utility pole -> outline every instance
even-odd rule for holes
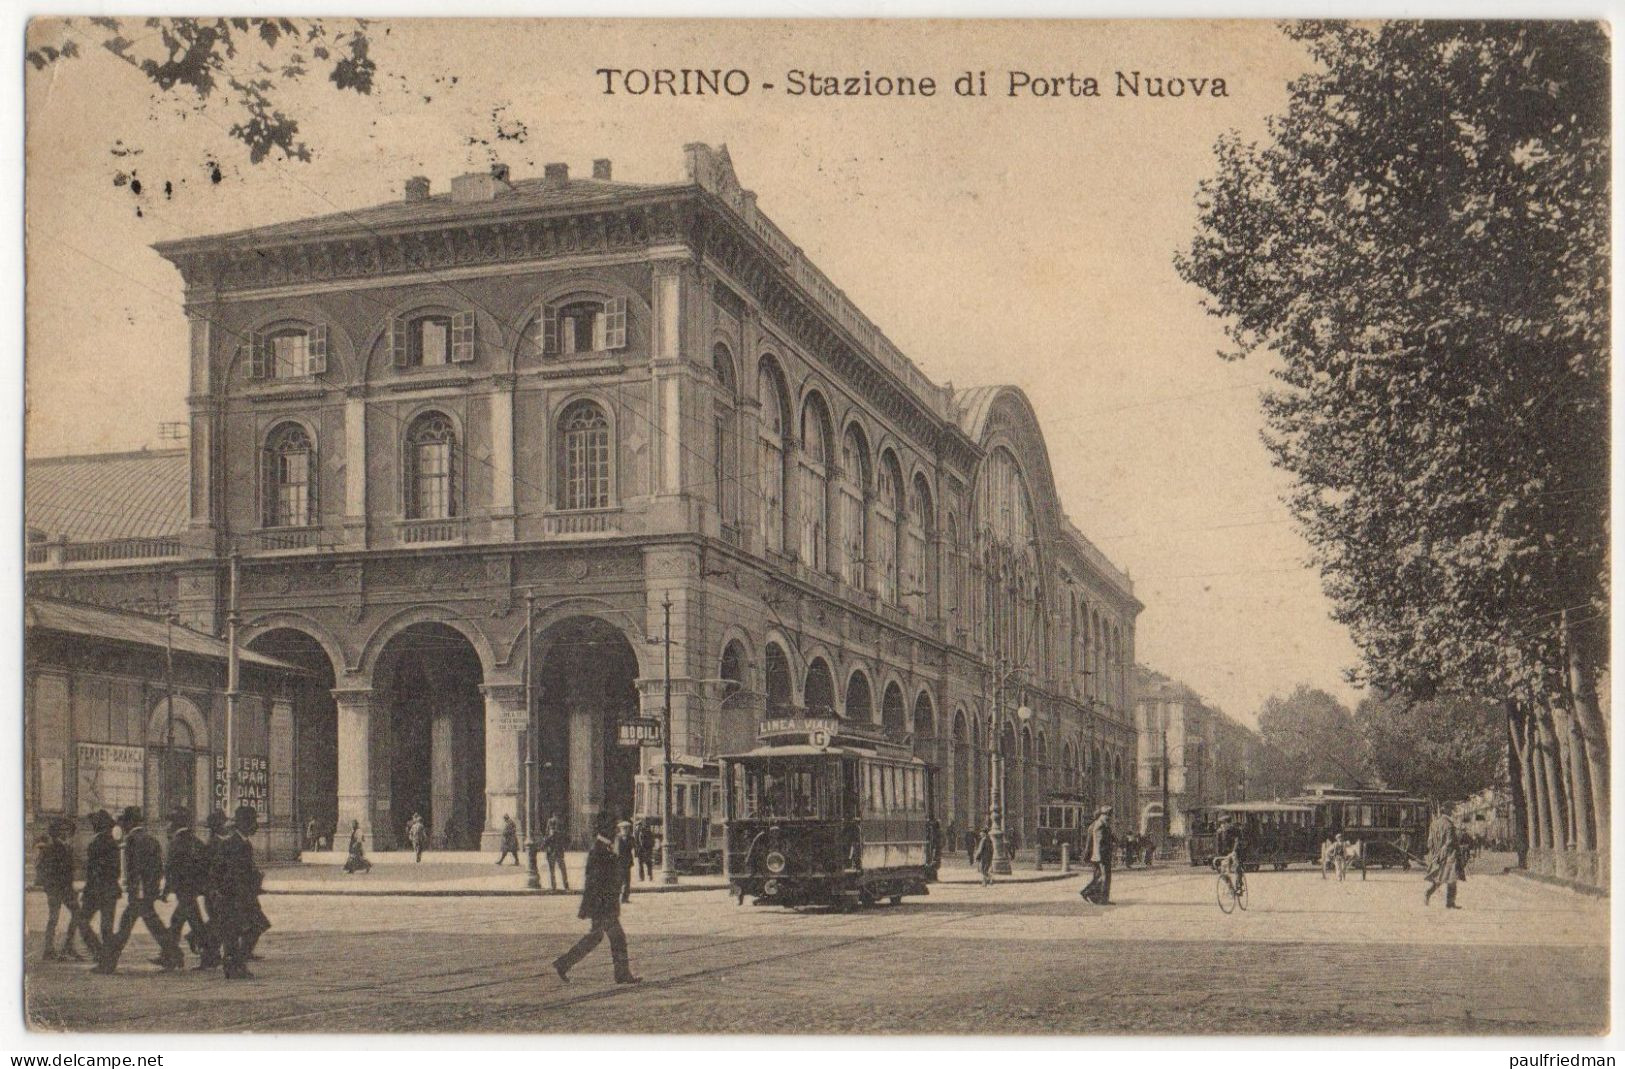
[[[526,594],[525,650],[523,696],[526,709],[526,762],[524,819],[528,860],[527,889],[540,890],[540,881],[537,857],[538,844],[536,836],[539,813],[539,786],[537,782],[537,772],[539,761],[539,726],[534,691],[533,666],[533,637],[535,597],[534,588],[528,588]]]
[[[994,681],[993,726],[989,739],[990,755],[990,773],[989,830],[994,854],[993,871],[997,874],[1010,874],[1012,870],[1010,860],[1006,851],[1003,820],[1004,772],[1002,756],[1002,695],[1004,682],[1003,661],[996,659],[994,665],[995,677]]]
[[[160,807],[168,806],[170,799],[168,791],[170,766],[173,760],[174,732],[174,665],[173,631],[176,616],[172,613],[166,613],[166,733],[164,758],[160,765],[159,790],[158,796]],[[160,818],[166,814],[159,813]]]
[[[240,695],[240,660],[238,643],[239,609],[239,554],[235,544],[230,553],[228,613],[227,617],[228,673],[226,700],[224,800],[223,808],[230,819],[234,819],[236,795],[236,719]]]
[[[661,883],[674,886],[678,882],[674,866],[673,820],[673,782],[672,722],[671,619],[672,602],[668,591],[663,598],[664,632],[662,642],[664,649],[664,697],[662,723],[663,765],[663,837],[661,871]]]
[[[1159,733],[1161,746],[1162,784],[1163,848],[1166,849],[1171,836],[1170,781],[1171,770],[1169,762],[1168,737],[1169,720],[1164,712]]]

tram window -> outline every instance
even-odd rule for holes
[[[635,789],[634,810],[640,817],[646,813],[645,805],[646,803],[646,785],[641,781],[635,783]]]

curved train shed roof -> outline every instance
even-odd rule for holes
[[[96,542],[130,538],[156,538],[176,536],[187,527],[189,502],[189,463],[186,449],[174,449],[30,459],[25,466],[25,521],[32,539]]]

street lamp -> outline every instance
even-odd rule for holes
[[[671,656],[671,615],[672,603],[669,592],[664,595],[662,603],[664,626],[663,636],[659,639],[649,638],[649,644],[664,646],[664,696],[662,717],[663,777],[662,788],[663,800],[662,817],[661,884],[674,885],[678,882],[674,866],[672,835],[673,785],[673,758],[671,737],[672,689]]]
[[[994,852],[993,871],[997,874],[1007,875],[1011,873],[1011,861],[1006,846],[1004,819],[1005,801],[1005,771],[1002,758],[1002,702],[1003,690],[1010,678],[1026,670],[1024,666],[1003,667],[1001,661],[994,664],[994,721],[989,740],[990,760],[989,830]],[[1032,711],[1024,705],[1018,708],[1018,717],[1024,721],[1031,717]]]
[[[528,866],[526,885],[528,889],[539,890],[541,886],[537,857],[539,846],[536,827],[539,808],[538,766],[539,762],[539,726],[534,691],[533,654],[533,636],[535,595],[534,588],[527,588],[526,597],[525,652],[523,695],[526,709],[526,750],[525,807],[522,815],[525,825]]]

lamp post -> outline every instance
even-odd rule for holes
[[[533,636],[535,595],[534,588],[528,588],[526,594],[525,651],[523,697],[526,709],[526,762],[524,820],[528,860],[527,889],[539,890],[541,886],[537,857],[539,844],[537,840],[537,820],[539,813],[539,792],[537,778],[539,759],[539,728],[534,691],[533,660]]]
[[[662,719],[663,773],[663,842],[661,854],[661,882],[665,885],[677,884],[672,845],[673,774],[672,727],[671,616],[672,602],[668,593],[663,596],[663,637],[661,641],[664,648],[664,694]]]
[[[240,658],[238,642],[239,610],[239,552],[233,545],[229,560],[229,596],[227,621],[228,669],[226,700],[224,794],[222,807],[229,819],[235,812],[236,790],[236,725],[240,694]]]
[[[989,740],[990,762],[989,830],[994,850],[993,873],[1004,875],[1012,873],[1011,861],[1006,845],[1004,818],[1006,806],[1005,773],[1002,737],[1003,690],[1008,680],[1017,673],[1024,670],[1024,666],[1003,667],[1004,661],[996,661],[994,667],[994,721]],[[1031,711],[1022,706],[1018,712],[1023,720],[1031,716]]]

